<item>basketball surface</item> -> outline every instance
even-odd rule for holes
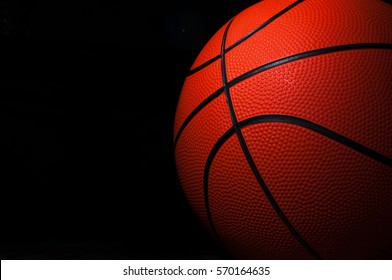
[[[205,227],[236,259],[369,259],[390,258],[392,243],[392,6],[379,0],[265,0],[252,5],[232,18],[213,35],[196,58],[184,83],[178,102],[174,125],[175,158],[179,179],[189,203]]]

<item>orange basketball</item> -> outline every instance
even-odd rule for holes
[[[265,0],[253,5],[236,15],[220,28],[205,45],[195,60],[184,82],[178,102],[174,125],[175,158],[179,179],[189,203],[204,225],[235,259],[370,259],[389,258],[392,246],[392,6],[379,0]]]

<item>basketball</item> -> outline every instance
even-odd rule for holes
[[[196,57],[183,83],[175,113],[173,137],[175,159],[178,177],[187,200],[207,232],[236,259],[380,259],[391,258],[392,246],[392,5],[379,0],[263,0],[245,9],[227,21],[206,43]]]

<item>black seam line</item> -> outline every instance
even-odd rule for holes
[[[249,118],[238,123],[238,126],[242,129],[250,125],[264,123],[285,123],[300,126],[320,134],[328,138],[336,141],[362,154],[390,167],[392,166],[392,159],[385,156],[333,131],[313,122],[297,117],[276,114],[274,115],[262,115]],[[204,191],[207,213],[210,224],[213,231],[218,238],[220,240],[213,224],[209,202],[209,194],[208,183],[209,173],[214,159],[220,149],[227,140],[236,133],[234,127],[230,127],[218,140],[212,149],[207,159],[204,172],[203,185],[204,183]]]
[[[221,76],[223,85],[223,89],[225,93],[226,101],[228,105],[230,113],[231,120],[233,124],[233,130],[239,130],[235,114],[233,114],[229,88],[227,85],[228,84],[227,77],[225,61],[225,43],[228,31],[234,18],[228,23],[228,24],[225,30],[222,38],[221,49]],[[213,222],[212,215],[209,202],[208,191],[208,175],[206,175],[206,172],[209,173],[209,169],[205,169],[204,174],[204,197],[207,216],[211,227],[218,241],[223,245],[223,243],[218,234],[215,227]],[[211,164],[206,164],[206,166],[211,166]],[[240,133],[240,131],[235,131],[236,133]],[[208,163],[208,158],[207,161]]]
[[[297,117],[285,115],[265,115],[252,117],[248,119],[242,121],[238,124],[242,128],[252,124],[271,122],[277,122],[289,124],[292,124],[306,128],[338,142],[360,153],[389,167],[392,167],[392,158],[388,158],[388,157],[357,142],[320,125],[310,121]]]
[[[230,87],[227,78],[226,64],[226,60],[225,55],[226,55],[225,44],[227,36],[228,31],[233,20],[231,20],[228,25],[226,29],[222,38],[221,53],[221,72],[223,87],[226,99],[227,104],[229,108],[230,115],[234,129],[235,129],[236,133],[241,135],[241,131],[239,129],[237,125],[237,120],[231,98],[230,93]]]
[[[263,65],[245,73],[232,80],[229,84],[230,87],[252,76],[275,67],[295,61],[315,56],[336,52],[342,51],[362,49],[392,49],[392,44],[382,43],[360,43],[358,44],[351,44],[341,45],[323,48],[312,50],[282,58],[272,62]]]
[[[305,0],[298,0],[287,7],[270,18],[262,24],[234,43],[229,47],[227,48],[225,52],[227,52],[251,37],[259,31],[264,28],[278,18],[293,8],[297,5],[304,1]],[[189,71],[188,76],[190,76],[195,73],[201,70],[211,64],[217,60],[222,56],[219,54],[206,62],[193,69]],[[233,21],[234,17],[233,19],[229,22]]]
[[[268,63],[256,68],[241,75],[229,82],[228,85],[231,87],[240,82],[252,76],[275,67],[298,60],[314,56],[336,52],[341,51],[355,50],[362,49],[392,49],[392,44],[376,43],[364,43],[360,44],[356,44],[342,45],[336,46],[313,50],[290,56]],[[178,132],[174,143],[175,147],[180,136],[185,128],[194,116],[206,106],[210,102],[224,92],[223,86],[216,91],[201,103],[194,110],[187,118],[183,123]]]
[[[240,145],[242,151],[252,171],[262,190],[270,203],[279,217],[297,241],[303,246],[305,250],[315,258],[320,260],[320,257],[316,251],[310,246],[294,227],[276,201],[262,177],[250,152],[236,117],[234,108],[230,94],[230,87],[228,83],[226,72],[225,45],[227,34],[230,27],[231,22],[229,23],[225,31],[224,35],[222,39],[221,58],[222,76],[222,80],[225,91],[226,100],[228,105],[233,126],[236,135]],[[211,216],[211,222],[212,220],[212,214],[210,210],[209,213]],[[206,203],[206,205],[210,205]]]
[[[282,221],[297,241],[316,259],[322,259],[313,249],[299,234],[280,208],[273,196],[261,177],[260,173],[258,171],[254,171],[258,169],[252,159],[251,163],[248,161],[250,167],[257,180],[269,202],[272,207]],[[215,227],[212,219],[212,215],[209,202],[209,187],[208,185],[209,173],[211,169],[212,163],[216,155],[225,142],[233,135],[236,133],[234,127],[231,127],[228,131],[224,133],[214,146],[211,151],[207,159],[204,172],[204,176],[203,180],[204,186],[204,194],[207,212],[208,219],[213,232],[219,241],[219,242],[223,243],[219,238]],[[244,126],[241,121],[238,125],[242,128]],[[248,153],[245,153],[246,158]]]
[[[225,48],[225,44],[226,36],[230,26],[230,23],[226,30],[222,45],[222,56],[221,60],[222,64],[222,75],[224,86],[226,98],[230,112],[231,117],[235,133],[237,137],[242,150],[247,161],[253,173],[267,198],[277,214],[295,238],[311,255],[317,259],[320,259],[320,257],[315,251],[304,239],[295,228],[291,223],[278,204],[267,186],[264,181],[249,150],[236,117],[230,94],[230,89],[231,85],[228,84],[226,73]]]
[[[284,9],[273,16],[258,27],[236,42],[226,49],[226,52],[234,48],[238,45],[252,36],[259,31],[264,28],[284,14],[305,0],[299,0],[295,2],[288,6]]]
[[[203,181],[204,187],[204,197],[207,217],[211,228],[216,238],[220,244],[221,245],[223,245],[223,241],[220,238],[216,230],[214,223],[213,224],[211,209],[209,201],[209,190],[208,186],[209,172],[210,172],[213,160],[219,150],[228,139],[235,133],[234,128],[235,127],[231,127],[226,133],[224,133],[214,146],[211,151],[208,157],[205,165]]]
[[[223,93],[224,90],[223,87],[222,87],[212,94],[196,107],[189,115],[185,120],[179,129],[175,138],[174,143],[174,145],[175,147],[183,131],[192,119],[206,106],[214,99],[218,97],[219,95]]]

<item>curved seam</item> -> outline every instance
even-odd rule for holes
[[[367,49],[392,49],[392,44],[374,43],[363,43],[357,44],[342,45],[318,49],[313,50],[289,56],[274,61],[260,66],[249,71],[235,78],[228,83],[228,86],[231,87],[239,83],[248,78],[260,73],[285,64],[299,60],[319,55],[327,54],[342,51],[356,50]],[[185,128],[190,122],[192,118],[213,100],[217,97],[224,92],[224,87],[220,88],[207,98],[193,110],[189,116],[185,120],[178,131],[174,141],[174,145],[175,147],[182,133]]]
[[[390,167],[392,167],[392,159],[385,156],[358,143],[346,137],[316,123],[297,117],[275,114],[273,115],[262,115],[253,117],[239,122],[238,125],[241,129],[250,125],[262,123],[285,123],[300,126],[310,130],[342,144],[358,152]],[[208,219],[212,229],[218,240],[220,240],[212,220],[212,216],[209,201],[209,195],[208,180],[211,167],[214,159],[220,149],[227,140],[236,133],[234,127],[232,127],[224,133],[218,140],[212,149],[207,159],[205,167],[203,180],[205,200]]]
[[[249,150],[235,114],[234,107],[232,103],[230,92],[230,86],[227,79],[226,64],[226,57],[225,59],[226,50],[225,45],[227,36],[232,20],[228,25],[222,38],[221,53],[221,63],[222,81],[227,104],[235,133],[236,135],[243,153],[254,175],[266,197],[278,216],[286,226],[293,236],[302,246],[310,255],[317,259],[321,258],[318,254],[310,245],[300,234],[290,221],[278,204],[265,182],[257,168],[256,164]],[[209,219],[212,223],[212,214],[210,210],[207,212],[211,215]]]
[[[238,45],[245,41],[267,26],[275,20],[305,0],[299,0],[291,4],[264,22],[259,26],[234,43],[225,50],[225,52],[227,52],[234,48]],[[220,54],[216,56],[197,67],[189,71],[188,76],[189,76],[201,70],[206,67],[220,58]],[[233,18],[229,21],[231,22],[235,19]]]

